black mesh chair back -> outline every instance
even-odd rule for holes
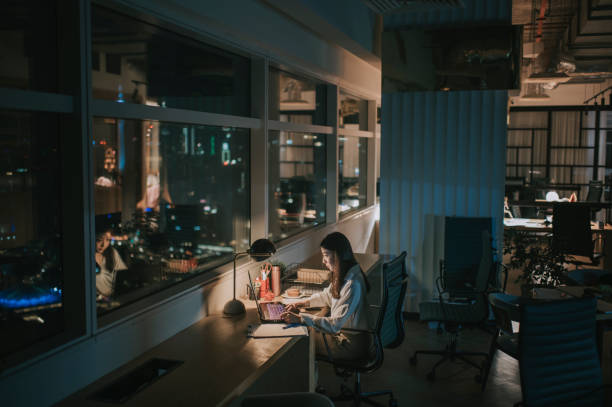
[[[404,330],[402,312],[407,285],[407,274],[405,262],[407,253],[405,251],[391,261],[383,264],[383,272],[384,288],[388,293],[384,296],[387,300],[387,304],[384,308],[384,315],[376,321],[382,325],[375,330],[380,333],[380,337],[383,347],[388,348],[393,348],[397,347],[402,343],[404,336]]]
[[[592,239],[592,234],[590,224],[590,206],[577,203],[560,203],[553,206],[553,232],[552,247],[555,252],[571,255],[577,255],[592,258],[594,253],[594,245]]]
[[[524,406],[603,406],[602,374],[596,344],[596,300],[592,298],[582,298],[551,301],[532,302],[521,305],[519,341],[519,363],[521,384]]]
[[[590,202],[599,202],[601,199],[603,191],[603,185],[602,181],[596,180],[591,180],[589,183],[587,194],[585,201]]]
[[[443,275],[444,287],[452,296],[456,293],[460,293],[466,290],[466,284],[474,286],[482,259],[482,232],[486,231],[490,237],[492,234],[492,218],[488,217],[445,217],[445,235],[444,262]],[[467,288],[467,292],[472,292],[474,288]]]

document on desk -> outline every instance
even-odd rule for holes
[[[279,324],[271,324],[249,325],[247,336],[255,338],[268,338],[281,337],[304,336],[308,336],[308,330],[304,325],[293,326],[281,323]]]

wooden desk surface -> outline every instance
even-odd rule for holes
[[[545,225],[545,219],[512,218],[506,218],[504,221],[504,230],[513,230],[533,232],[553,232],[552,224]],[[595,222],[591,222],[591,228],[592,232],[597,233],[612,231],[612,225],[608,224],[605,224],[602,230]]]
[[[184,361],[184,363],[129,399],[124,405],[135,406],[227,406],[246,390],[272,366],[281,357],[298,343],[304,344],[303,349],[308,352],[308,337],[253,339],[246,336],[248,324],[260,323],[255,308],[247,308],[247,312],[244,316],[233,318],[225,318],[221,315],[213,315],[202,318],[199,322],[180,332],[144,354],[69,397],[57,405],[61,406],[108,407],[108,403],[86,399],[92,394],[109,384],[119,377],[137,367],[152,358],[160,358]],[[303,376],[307,380],[309,372],[303,372]]]

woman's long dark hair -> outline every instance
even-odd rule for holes
[[[325,237],[321,242],[320,246],[325,249],[334,252],[339,261],[340,267],[339,273],[332,273],[331,291],[332,295],[336,299],[340,297],[340,291],[345,281],[345,277],[348,272],[353,266],[358,264],[354,256],[351,245],[346,236],[339,232],[333,232]],[[362,269],[360,269],[366,285],[366,291],[369,291],[370,287],[369,283]]]
[[[114,271],[115,265],[115,258],[113,252],[112,246],[109,243],[109,245],[105,250],[105,251],[101,253],[104,256],[105,260],[105,265],[106,269],[112,272]],[[99,240],[103,239],[105,234],[111,230],[109,229],[103,232],[96,235],[96,242]]]

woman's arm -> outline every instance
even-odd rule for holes
[[[300,316],[303,323],[309,326],[313,326],[325,331],[333,333],[337,333],[343,328],[347,321],[357,310],[359,305],[362,300],[361,291],[361,286],[360,282],[356,280],[352,280],[346,284],[341,291],[340,296],[332,313],[329,317],[323,317],[317,316],[307,313],[301,313]]]

